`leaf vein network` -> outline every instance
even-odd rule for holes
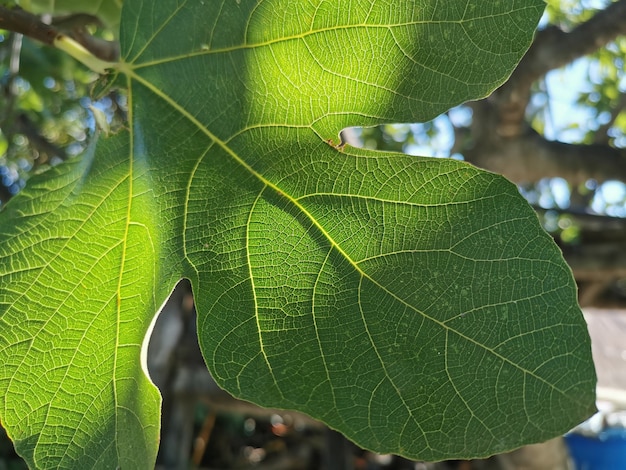
[[[183,9],[187,2],[187,0],[183,0],[179,5],[161,25],[155,29],[150,37],[146,39],[143,45],[135,55],[135,56],[127,62],[134,63],[149,47],[156,38],[163,30],[174,17]],[[136,26],[133,31],[137,31],[140,29]],[[137,22],[141,15],[136,15]],[[137,36],[135,35],[131,44],[133,43]]]
[[[187,230],[190,196],[192,183],[196,173],[201,163],[215,143],[211,143],[197,160],[189,175],[185,189],[185,195],[183,209],[183,226],[182,230],[183,250],[183,255],[188,264],[193,268],[198,278],[199,273],[197,268],[190,258],[187,249]]]
[[[369,280],[380,289],[388,294],[411,310],[439,325],[443,329],[452,331],[468,341],[484,349],[500,359],[508,363],[559,392],[564,393],[553,384],[547,383],[545,379],[525,369],[518,364],[513,363],[490,348],[488,348],[462,333],[451,328],[435,318],[417,309],[370,277],[360,268],[359,264],[352,259],[329,234],[315,217],[297,200],[290,195],[284,194],[277,186],[255,170],[240,156],[222,140],[209,131],[199,120],[172,98],[150,82],[137,74],[133,68],[125,68],[124,72],[130,77],[150,90],[195,125],[245,169],[266,186],[277,192],[283,193],[313,224],[315,228],[326,237],[329,242],[354,268],[359,275]]]
[[[41,325],[40,328],[30,336],[37,339],[42,331],[46,330],[51,320],[59,313],[61,308],[80,286],[83,282],[78,282],[73,285],[71,290],[66,291],[66,296],[58,305],[60,306],[53,310]],[[53,257],[51,261],[43,265],[37,278],[31,282],[27,289],[16,299],[12,302],[11,306],[15,304],[30,292],[37,284],[37,280],[42,274],[45,269],[50,267],[51,262],[61,256],[63,249],[59,249]],[[7,386],[7,390],[9,390],[15,378],[15,374],[21,369],[25,361],[34,347],[34,341],[31,341],[27,351],[23,354],[21,363],[15,367],[14,373],[9,379]],[[101,256],[97,258],[93,264],[95,266],[107,255],[112,251],[120,246],[121,240],[108,248]],[[92,272],[88,270],[83,273],[82,281]],[[95,314],[94,319],[98,316]],[[67,242],[73,238],[72,236]],[[108,302],[103,305],[108,305]]]
[[[287,36],[283,36],[255,43],[249,43],[245,42],[242,44],[212,49],[201,49],[187,53],[149,60],[141,63],[135,63],[147,47],[143,47],[141,50],[133,59],[127,60],[124,64],[135,70],[151,66],[183,60],[194,57],[201,56],[217,55],[245,50],[259,49],[277,44],[295,40],[302,40],[306,43],[306,38],[316,35],[345,30],[358,29],[364,28],[369,29],[385,29],[387,30],[400,27],[413,26],[423,24],[456,24],[461,22],[452,20],[450,21],[438,21],[434,22],[424,21],[419,21],[391,24],[358,24],[327,27]],[[149,40],[146,45],[153,41],[156,37],[166,25],[166,22],[153,35]]]
[[[401,402],[416,426],[420,431],[429,447],[427,434],[424,431],[418,419],[414,416],[413,411],[405,400],[403,395],[395,383],[387,369],[386,363],[385,363],[371,334],[362,306],[363,304],[361,300],[361,293],[363,289],[362,284],[364,277],[372,282],[374,281],[362,274],[359,280],[359,285],[357,289],[359,311],[361,315],[361,320],[362,322],[369,341],[383,370],[385,378],[389,381]],[[373,396],[375,390],[371,391]]]
[[[449,331],[446,331],[445,335],[444,358],[444,369],[448,378],[448,380],[452,387],[456,395],[461,401],[472,417],[478,421],[486,431],[488,431],[494,442],[497,438],[492,429],[492,426],[487,425],[483,420],[478,417],[457,386],[453,377],[450,373],[448,365],[449,354],[450,348],[448,347],[449,339]],[[466,423],[466,427],[469,426],[469,419]]]
[[[272,367],[269,360],[265,347],[263,336],[263,331],[260,324],[259,303],[257,297],[257,290],[255,286],[255,278],[252,269],[253,264],[250,259],[250,245],[249,247],[250,235],[249,231],[251,224],[251,220],[257,205],[261,198],[267,186],[264,186],[259,192],[256,199],[252,204],[250,208],[246,225],[246,240],[245,245],[250,284],[253,297],[254,307],[254,313],[258,335],[258,339],[261,353],[274,383],[282,398],[284,399],[283,393],[279,386]]]
[[[324,260],[321,265],[315,280],[312,291],[312,303],[311,312],[315,334],[323,364],[327,380],[330,386],[330,389],[333,401],[333,405],[335,409],[338,409],[336,400],[335,389],[332,385],[332,381],[330,377],[330,373],[328,367],[325,353],[324,353],[317,323],[316,310],[316,293],[320,278],[321,275],[326,265],[333,250],[332,245],[327,252]]]

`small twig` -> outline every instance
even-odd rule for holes
[[[204,422],[200,433],[194,441],[192,457],[192,462],[195,467],[199,467],[201,465],[205,452],[216,422],[216,415],[214,411],[209,411]]]

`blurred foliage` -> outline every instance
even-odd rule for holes
[[[577,25],[590,19],[599,10],[606,8],[613,1],[607,0],[546,0],[547,7],[545,13],[546,20],[551,24],[557,25],[566,30],[570,30]]]
[[[18,34],[0,30],[0,205],[22,188],[29,176],[70,156],[79,154],[85,147],[88,134],[94,130],[94,118],[88,107],[93,104],[104,112],[108,119],[118,126],[124,121],[125,97],[117,91],[113,92],[94,103],[89,99],[91,86],[98,76],[65,54],[55,49],[41,45]]]

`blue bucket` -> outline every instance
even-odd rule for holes
[[[626,429],[620,428],[608,428],[603,430],[596,436],[587,436],[575,433],[570,433],[565,436],[566,442],[575,465],[576,470],[613,470],[626,469]]]

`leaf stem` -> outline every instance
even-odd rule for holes
[[[100,59],[82,45],[70,37],[64,34],[60,34],[55,37],[53,44],[54,46],[70,55],[94,71],[101,74],[106,73],[106,70],[116,66],[117,62],[111,62]]]

